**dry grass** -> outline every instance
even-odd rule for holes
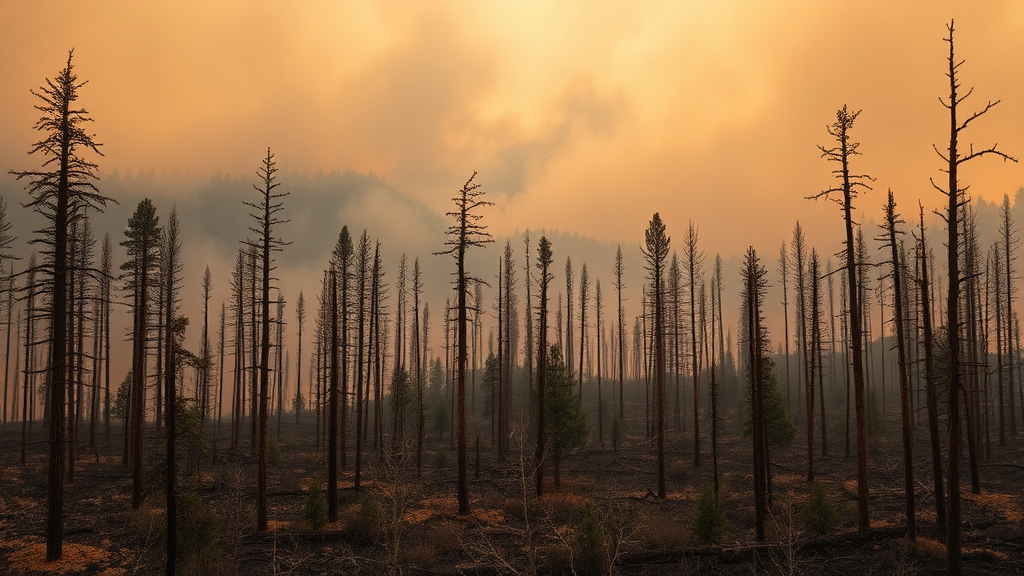
[[[1005,561],[1009,559],[1008,555],[1000,551],[991,549],[981,548],[963,548],[962,553],[962,557],[965,559],[971,559],[995,561]]]
[[[666,492],[666,501],[685,501],[696,502],[700,496],[700,492],[698,488],[694,486],[684,486],[678,490]]]
[[[582,509],[586,502],[586,499],[575,493],[567,491],[560,491],[556,492],[547,492],[541,497],[540,501],[544,508],[553,514],[572,514]]]
[[[278,531],[287,530],[292,528],[294,523],[289,521],[268,520],[267,527],[269,531]]]
[[[20,549],[8,555],[9,568],[12,575],[25,575],[44,574],[58,576],[72,575],[83,573],[95,573],[110,561],[110,553],[105,550],[91,546],[69,543],[64,543],[62,557],[58,560],[51,562],[46,561],[46,542],[36,542]]]
[[[910,544],[911,549],[917,553],[926,556],[938,559],[945,559],[947,552],[945,544],[928,538],[923,538],[919,536],[914,543]]]
[[[963,495],[965,499],[974,503],[985,506],[989,514],[997,514],[1010,523],[1020,523],[1024,522],[1024,510],[1022,508],[1019,496],[1002,493],[993,493],[989,492],[976,495],[968,493]]]

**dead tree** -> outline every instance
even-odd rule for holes
[[[684,255],[689,291],[690,313],[691,351],[692,358],[693,398],[694,454],[694,466],[699,467],[701,463],[700,455],[699,392],[698,347],[697,338],[696,315],[697,301],[695,295],[695,289],[703,274],[702,270],[705,254],[698,249],[698,231],[696,225],[690,220],[684,242]]]
[[[355,469],[354,482],[354,488],[357,492],[361,486],[362,459],[363,415],[363,388],[366,329],[368,277],[371,269],[370,258],[370,242],[365,228],[360,237],[356,263],[356,272],[358,276],[357,330],[356,379],[355,387],[356,399]]]
[[[920,288],[922,327],[926,381],[926,400],[930,441],[933,469],[933,483],[936,508],[936,523],[941,530],[946,527],[946,511],[938,421],[938,403],[936,385],[936,377],[934,373],[934,340],[933,336],[930,291],[930,282],[928,274],[928,251],[925,234],[923,206],[920,206],[920,223],[918,245],[920,264]]]
[[[220,432],[223,413],[224,387],[224,376],[225,374],[224,365],[226,345],[226,303],[222,302],[220,318],[220,326],[218,346],[219,361],[218,376],[219,380],[217,396],[217,432]]]
[[[798,405],[801,394],[808,395],[813,384],[813,360],[809,354],[810,346],[808,342],[807,285],[806,270],[807,264],[806,239],[801,224],[797,221],[794,228],[791,244],[793,255],[792,266],[796,281],[796,290],[797,296],[795,329],[796,333],[798,362],[801,364],[803,389],[801,389],[798,375],[797,396]],[[808,435],[809,461],[809,478],[813,478],[813,423],[809,422],[807,430]],[[805,405],[805,412],[813,410],[813,403],[810,399]],[[813,416],[805,414],[810,422]]]
[[[515,285],[517,281],[514,254],[510,243],[507,240],[504,257],[505,262],[504,277],[504,313],[505,317],[504,330],[504,339],[506,343],[504,358],[505,385],[503,389],[503,431],[499,439],[504,446],[503,450],[507,455],[511,449],[509,443],[512,418],[512,390],[518,359],[518,338],[519,334],[518,311],[518,296],[515,290]]]
[[[547,307],[549,286],[553,278],[550,267],[553,261],[553,255],[551,245],[546,236],[542,236],[538,246],[538,255],[536,266],[540,273],[540,294],[538,304],[538,343],[537,366],[538,381],[537,390],[537,424],[535,461],[536,495],[539,499],[543,494],[543,465],[545,453],[545,422],[546,404],[547,334]]]
[[[821,333],[824,325],[822,306],[821,276],[820,263],[816,250],[812,248],[810,266],[811,295],[812,343],[811,353],[813,354],[812,363],[817,369],[816,373],[820,412],[820,430],[822,446],[822,456],[827,456],[827,428],[825,406],[824,375],[823,351],[824,345],[824,338]],[[813,401],[811,407],[809,414],[813,414]],[[813,396],[813,382],[810,388]]]
[[[647,263],[646,267],[653,297],[653,330],[656,382],[658,475],[658,498],[662,499],[666,498],[664,455],[664,398],[665,376],[664,328],[663,319],[663,284],[665,269],[665,261],[669,253],[670,239],[666,234],[666,228],[661,219],[659,213],[654,213],[645,234],[645,246],[642,251]]]
[[[172,208],[164,234],[163,245],[165,249],[163,256],[164,269],[162,274],[165,285],[166,303],[163,310],[165,327],[165,340],[162,344],[166,367],[164,388],[166,409],[166,493],[166,576],[174,576],[176,571],[177,527],[176,486],[176,461],[175,443],[177,431],[176,422],[177,389],[176,384],[176,357],[177,335],[174,329],[178,304],[177,296],[179,285],[181,266],[179,259],[181,247],[176,209]],[[203,285],[208,287],[208,270]]]
[[[850,112],[845,105],[836,113],[836,122],[827,128],[828,133],[835,141],[836,145],[828,148],[819,145],[823,158],[830,162],[836,162],[841,165],[831,173],[840,181],[840,185],[832,187],[810,197],[814,199],[823,198],[835,200],[843,211],[846,231],[845,248],[843,255],[847,273],[849,309],[849,327],[851,336],[857,439],[858,524],[861,532],[870,529],[868,492],[867,430],[866,421],[861,309],[852,216],[853,200],[861,193],[871,189],[868,182],[872,180],[870,176],[850,172],[850,163],[853,156],[859,155],[859,143],[852,142],[849,134],[860,111]],[[837,194],[842,194],[842,198],[832,198]]]
[[[110,394],[110,316],[112,276],[112,252],[109,234],[105,234],[101,250],[101,290],[103,322],[104,330],[103,336],[104,340],[103,346],[104,350],[104,410],[105,436],[109,441],[110,433],[110,419],[111,415]],[[31,367],[30,357],[26,347],[26,369]],[[31,309],[28,309],[27,323],[31,323]]]
[[[574,291],[573,284],[574,279],[571,258],[567,256],[565,265],[566,287],[565,346],[565,358],[570,359],[574,357],[573,340],[573,308],[572,303]],[[570,378],[572,378],[572,363],[570,360],[567,364]],[[547,355],[547,350],[543,352]]]
[[[245,290],[245,268],[244,253],[241,248],[237,255],[235,266],[232,273],[231,286],[233,293],[234,358],[234,386],[232,416],[232,447],[237,449],[240,442],[240,438],[243,414],[245,405],[244,397],[245,385],[245,322],[244,318],[245,310],[244,302]]]
[[[622,295],[622,291],[625,286],[622,279],[624,273],[621,246],[618,246],[613,271],[615,278],[615,283],[617,294],[617,302],[618,306],[617,317],[619,385],[618,396],[619,403],[618,410],[618,418],[621,426],[622,421],[624,418],[624,396],[625,346],[624,317],[622,304],[623,300]]]
[[[395,339],[394,366],[392,381],[393,426],[392,441],[396,448],[400,440],[404,438],[404,410],[399,400],[397,383],[402,382],[400,374],[405,371],[403,352],[405,345],[405,330],[407,263],[406,253],[403,253],[400,260],[397,281],[397,301],[395,321]]]
[[[814,482],[814,416],[815,380],[816,369],[820,379],[821,365],[816,363],[820,355],[820,328],[821,324],[820,309],[819,279],[820,273],[817,252],[812,247],[808,269],[809,293],[807,300],[810,306],[810,313],[805,317],[805,321],[810,323],[810,339],[804,349],[807,353],[806,360],[808,378],[805,396],[806,406],[807,442],[808,450],[808,483]]]
[[[200,406],[202,418],[204,425],[210,409],[210,367],[212,363],[212,355],[209,334],[209,302],[212,285],[212,276],[207,265],[202,282],[203,312],[203,328],[200,345],[202,358],[200,381]]]
[[[465,252],[470,247],[482,247],[493,240],[491,236],[479,222],[482,217],[476,210],[493,204],[482,199],[484,194],[479,185],[474,183],[475,171],[453,200],[457,209],[446,214],[455,219],[455,224],[449,226],[447,233],[450,238],[444,243],[449,248],[434,254],[449,254],[455,257],[457,267],[456,276],[457,318],[457,364],[456,369],[458,408],[458,487],[459,515],[465,515],[469,513],[466,430],[465,393],[468,341],[467,343],[467,297],[470,283],[476,281],[467,274],[465,267]]]
[[[602,447],[604,442],[603,433],[603,407],[602,384],[602,370],[601,353],[602,349],[601,332],[602,325],[601,318],[603,307],[600,279],[596,280],[595,305],[595,315],[597,359],[597,385],[598,407],[598,437]]]
[[[420,315],[419,302],[422,289],[421,269],[418,258],[415,258],[413,268],[412,288],[413,300],[413,345],[414,375],[416,387],[417,408],[416,412],[417,422],[416,465],[418,478],[422,472],[422,460],[424,436],[425,419],[423,397],[423,372],[421,364],[420,327]]]
[[[11,224],[7,214],[7,203],[0,196],[0,270],[2,270],[4,260],[11,260],[11,271],[8,277],[4,279],[5,289],[7,293],[6,344],[4,379],[3,422],[6,426],[9,410],[11,421],[15,419],[17,411],[17,370],[15,371],[14,398],[9,407],[10,396],[9,391],[10,385],[9,362],[11,331],[14,313],[14,280],[13,263],[14,257],[10,250],[15,237],[10,234]],[[16,342],[15,347],[17,353],[18,346]]]
[[[582,389],[584,374],[584,360],[586,355],[587,341],[587,310],[589,306],[590,291],[590,281],[588,268],[585,262],[581,269],[580,276],[579,299],[580,335],[578,393],[578,405],[582,407]],[[571,359],[567,357],[567,364],[571,363]]]
[[[36,307],[37,282],[36,277],[37,270],[35,253],[33,252],[29,260],[26,272],[25,316],[26,320],[25,343],[25,367],[23,379],[23,396],[21,446],[21,464],[26,465],[26,445],[30,426],[33,419],[30,415],[30,407],[34,408],[35,402],[29,399],[34,396],[35,359],[33,342],[35,337],[35,329],[37,312]],[[109,437],[109,411],[108,413],[108,433]]]
[[[960,389],[962,385],[960,340],[957,328],[959,324],[960,277],[959,268],[960,246],[959,227],[961,206],[967,202],[966,187],[961,187],[958,177],[959,167],[969,161],[987,155],[993,155],[1016,162],[1013,158],[998,150],[996,146],[975,151],[971,145],[965,154],[959,151],[960,133],[999,103],[990,101],[979,111],[972,114],[962,121],[958,119],[958,107],[973,91],[960,95],[957,72],[963,61],[957,61],[954,54],[954,25],[952,21],[947,27],[949,35],[944,39],[949,45],[947,77],[950,85],[949,100],[939,100],[950,113],[950,142],[945,154],[932,146],[946,164],[947,182],[945,188],[932,181],[933,187],[946,196],[948,203],[947,212],[943,215],[948,227],[947,264],[949,275],[946,312],[949,341],[947,351],[948,403],[948,438],[947,449],[949,485],[947,524],[947,572],[954,576],[959,575],[961,566],[961,530],[959,480],[960,438]]]
[[[1006,319],[1005,323],[1007,348],[1009,361],[1007,363],[1008,385],[1007,398],[1009,417],[1009,428],[1011,437],[1017,437],[1017,428],[1014,393],[1014,367],[1013,354],[1009,352],[1012,348],[1012,331],[1011,322],[1013,299],[1013,271],[1012,267],[1013,253],[1019,240],[1015,235],[1014,224],[1011,213],[1008,195],[1005,195],[1001,206],[1000,230],[1005,268],[1005,277]],[[1000,446],[1004,443],[1002,393],[1000,393]],[[1020,400],[1024,403],[1024,399]]]
[[[271,272],[274,268],[270,253],[281,251],[286,243],[274,235],[274,227],[287,222],[276,216],[284,209],[281,199],[289,193],[273,192],[280,185],[275,176],[277,169],[270,147],[257,173],[261,185],[252,185],[260,195],[258,202],[244,202],[254,211],[251,215],[259,225],[249,229],[259,240],[245,242],[252,248],[261,252],[260,264],[262,269],[260,358],[259,369],[259,433],[257,459],[257,531],[267,530],[267,504],[266,487],[268,436],[268,404],[270,337]]]
[[[710,377],[709,396],[711,411],[711,436],[712,450],[713,484],[716,496],[719,494],[719,479],[717,451],[717,447],[719,420],[718,413],[720,398],[720,385],[717,374],[716,363],[716,298],[719,306],[721,306],[722,265],[721,256],[716,255],[711,288],[711,307],[710,370]],[[724,355],[724,351],[720,345],[717,352]]]
[[[87,110],[77,107],[78,91],[86,82],[79,82],[72,65],[73,52],[69,52],[66,64],[53,81],[48,79],[44,87],[32,92],[42,102],[35,107],[42,113],[34,128],[44,135],[30,150],[30,154],[41,152],[44,158],[41,169],[37,171],[12,172],[20,180],[26,177],[31,200],[26,205],[44,217],[49,225],[40,232],[39,241],[50,248],[53,275],[50,285],[50,312],[49,411],[48,507],[46,527],[47,559],[52,561],[61,557],[63,532],[64,445],[65,433],[63,420],[67,365],[67,329],[68,231],[72,222],[81,216],[86,208],[104,209],[108,199],[100,194],[94,183],[97,179],[96,165],[81,154],[89,150],[99,155],[99,145],[85,129],[85,124],[91,121]]]
[[[671,334],[672,339],[671,350],[672,374],[674,382],[674,395],[675,399],[674,416],[674,422],[677,430],[682,431],[683,427],[683,403],[684,399],[681,393],[681,375],[683,362],[680,351],[680,322],[679,317],[682,304],[681,292],[682,288],[682,272],[677,254],[673,251],[668,270],[667,283],[667,291],[669,299],[671,318],[671,330],[666,332],[666,338]]]
[[[751,246],[747,252],[742,273],[744,285],[743,291],[744,311],[748,358],[748,372],[750,380],[751,418],[753,449],[753,478],[755,501],[755,537],[758,542],[765,540],[764,526],[769,507],[767,501],[769,469],[768,444],[765,409],[766,391],[765,379],[770,376],[765,360],[770,351],[770,345],[767,340],[767,333],[762,323],[762,301],[767,288],[766,271],[759,262],[755,250]]]
[[[296,389],[294,402],[296,423],[298,426],[303,406],[303,401],[301,393],[302,376],[302,351],[303,331],[306,318],[305,303],[304,295],[301,290],[296,303],[297,339],[298,337],[297,360],[296,367],[297,371],[296,380]]]
[[[785,368],[787,399],[787,408],[792,411],[790,357],[789,343],[788,284],[788,277],[789,269],[787,243],[783,240],[780,250],[777,270],[781,278],[783,298],[782,302],[784,314],[784,332],[783,337],[785,360]]]
[[[523,270],[526,294],[525,311],[525,319],[524,317],[526,335],[524,353],[527,376],[527,391],[532,393],[534,385],[534,360],[533,355],[534,339],[534,332],[532,316],[532,278],[530,272],[530,236],[528,228],[524,233],[524,263]]]
[[[329,271],[330,284],[329,289],[329,314],[328,325],[330,330],[329,345],[329,360],[326,364],[329,371],[328,416],[328,515],[331,522],[337,519],[337,465],[339,428],[338,424],[339,400],[339,375],[346,372],[339,365],[339,349],[344,347],[345,337],[339,338],[338,276],[342,277],[342,323],[343,331],[347,331],[347,323],[344,312],[347,298],[347,282],[351,264],[353,246],[347,226],[343,226],[337,244],[333,253]],[[343,349],[342,356],[346,356]]]
[[[903,234],[896,227],[904,222],[897,213],[893,194],[890,189],[885,209],[885,222],[882,226],[884,233],[883,246],[890,249],[894,295],[894,319],[896,332],[900,387],[901,409],[901,422],[904,458],[904,486],[907,520],[907,537],[912,542],[916,540],[916,527],[913,474],[913,444],[912,433],[909,378],[907,368],[907,356],[905,340],[904,315],[902,298],[903,290],[903,279],[896,239],[898,234]]]

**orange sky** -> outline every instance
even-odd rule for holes
[[[1024,2],[495,2],[108,2],[96,3],[1,1],[0,13],[0,171],[30,167],[24,155],[34,137],[31,89],[58,71],[73,46],[80,77],[91,82],[81,93],[106,156],[99,160],[102,170],[175,169],[194,174],[251,175],[268,144],[286,171],[352,170],[382,174],[393,186],[444,212],[453,193],[474,169],[496,203],[487,220],[497,234],[524,228],[556,228],[604,239],[637,243],[652,212],[660,211],[672,234],[680,239],[688,218],[698,222],[710,252],[738,253],[751,242],[773,255],[798,217],[806,223],[810,242],[838,245],[838,215],[831,206],[801,199],[829,185],[829,168],[814,146],[826,142],[825,126],[843,103],[864,110],[854,131],[864,155],[858,169],[875,175],[877,194],[862,202],[874,214],[889,186],[909,214],[920,198],[928,208],[940,205],[927,180],[941,175],[932,142],[942,146],[948,121],[936,97],[946,92],[944,24],[956,17],[964,85],[977,87],[969,108],[997,98],[1003,103],[972,129],[969,140],[1024,157]],[[974,194],[996,200],[1024,185],[1024,166],[983,159],[962,176]]]

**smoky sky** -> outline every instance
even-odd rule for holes
[[[429,263],[429,282],[444,288],[449,272],[430,252],[437,250],[452,197],[474,170],[495,205],[485,217],[499,241],[528,229],[593,242],[595,266],[623,244],[638,292],[641,279],[638,243],[651,214],[658,211],[677,240],[690,219],[699,225],[706,251],[731,259],[752,244],[771,262],[798,219],[823,256],[841,249],[840,215],[833,204],[804,199],[832,184],[830,169],[816,146],[830,144],[825,129],[843,104],[862,111],[853,134],[861,144],[856,170],[875,176],[874,190],[857,201],[868,237],[890,187],[906,214],[939,209],[942,199],[928,179],[942,180],[941,161],[931,147],[948,141],[948,116],[938,98],[947,94],[945,25],[955,17],[963,86],[976,88],[964,105],[974,111],[990,100],[1002,102],[971,127],[967,141],[1024,157],[1024,4],[1011,0],[977,3],[942,1],[835,3],[796,0],[779,2],[365,2],[103,2],[0,2],[0,191],[15,211],[25,192],[6,173],[38,167],[39,160],[26,154],[36,137],[33,90],[58,72],[72,47],[82,87],[80,103],[89,110],[104,156],[96,159],[108,190],[121,199],[97,228],[118,240],[137,200],[151,194],[165,218],[172,204],[184,215],[186,274],[196,286],[207,261],[215,271],[215,295],[227,285],[226,269],[247,231],[240,199],[251,192],[259,159],[272,146],[291,197],[282,236],[293,243],[281,256],[281,286],[289,294],[313,289],[342,224],[383,241],[391,282],[401,252]],[[995,203],[1024,186],[1024,166],[985,159],[971,164],[960,176],[974,197]],[[498,249],[480,254],[496,266]],[[29,216],[17,225],[27,232],[35,225]]]

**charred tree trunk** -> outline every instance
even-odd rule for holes
[[[895,203],[893,195],[890,189],[885,210],[885,240],[891,252],[892,276],[894,295],[894,320],[895,324],[898,356],[901,408],[901,421],[904,463],[904,494],[907,518],[907,537],[911,542],[916,541],[916,523],[913,470],[913,446],[910,399],[910,387],[907,366],[907,357],[905,341],[904,316],[902,297],[903,291],[903,281],[896,237],[901,232],[897,230],[897,224],[902,222],[895,210]]]
[[[831,148],[819,147],[823,157],[841,166],[832,172],[841,182],[840,187],[834,187],[817,194],[813,198],[827,197],[831,194],[842,194],[841,204],[844,216],[846,236],[845,245],[845,262],[848,286],[849,312],[849,324],[851,335],[857,440],[858,523],[860,531],[867,531],[870,527],[868,487],[867,434],[865,407],[865,386],[859,288],[852,217],[853,201],[859,191],[871,189],[866,182],[871,178],[867,176],[850,173],[850,157],[858,154],[858,143],[851,142],[849,133],[860,111],[850,113],[845,106],[837,112],[836,122],[828,128],[829,135],[835,139],[837,145]]]
[[[551,245],[546,236],[542,236],[538,246],[538,257],[536,265],[541,274],[540,281],[540,295],[538,305],[538,342],[537,365],[538,382],[537,389],[537,420],[535,464],[536,495],[539,499],[543,494],[543,465],[545,453],[545,439],[546,431],[545,424],[547,385],[547,313],[548,291],[552,276],[549,269],[553,259]]]
[[[959,324],[960,277],[959,270],[960,242],[959,234],[960,206],[966,202],[965,189],[959,187],[958,169],[961,164],[985,155],[995,155],[1007,160],[1017,161],[997,150],[995,146],[976,151],[971,147],[967,154],[961,154],[958,149],[960,133],[974,120],[988,112],[997,102],[989,102],[982,110],[971,115],[961,122],[957,115],[959,105],[970,93],[958,95],[959,85],[956,74],[960,63],[954,58],[953,21],[947,27],[949,35],[945,40],[949,45],[947,78],[950,84],[949,100],[942,103],[950,112],[950,140],[946,154],[936,151],[947,164],[948,181],[945,189],[932,182],[933,186],[948,197],[948,208],[945,216],[948,226],[947,257],[949,276],[946,312],[949,337],[947,357],[948,391],[948,440],[947,449],[949,484],[949,495],[947,521],[947,572],[954,576],[959,576],[961,568],[960,464],[960,402],[959,393],[962,386],[960,340],[957,328]]]

